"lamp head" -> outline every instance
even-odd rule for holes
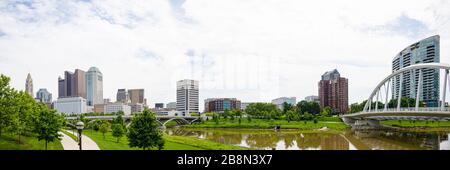
[[[84,123],[80,121],[76,123],[76,127],[78,130],[82,130],[84,127]]]

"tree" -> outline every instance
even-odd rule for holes
[[[291,120],[292,121],[296,119],[296,115],[295,111],[291,110],[290,110],[286,112],[286,119],[288,120],[288,124]]]
[[[121,116],[125,115],[123,111],[121,110],[117,112],[116,115]]]
[[[99,127],[99,131],[103,134],[103,139],[105,139],[105,132],[106,134],[109,130],[109,123],[105,121],[101,123]]]
[[[113,124],[111,128],[112,130],[112,136],[116,137],[117,139],[117,143],[118,143],[121,137],[125,135],[125,131],[123,125],[119,124],[115,123],[117,124]]]
[[[103,120],[96,120],[92,123],[92,127],[94,131],[98,132],[100,129],[100,125],[105,121]]]
[[[302,115],[306,112],[310,113],[315,115],[320,113],[320,106],[317,102],[313,102],[313,101],[310,102],[303,100],[297,103],[297,109],[298,113]]]
[[[332,108],[328,106],[324,107],[321,113],[322,116],[328,116],[332,114]]]
[[[9,85],[10,78],[2,74],[1,76],[0,74],[0,137],[2,134],[2,132],[10,126],[12,122],[11,123],[13,112],[13,110],[14,104],[11,102],[13,97],[12,94],[13,90]]]
[[[242,114],[243,114],[241,110],[239,109],[234,109],[233,112],[234,110],[234,115],[239,117],[242,118]]]
[[[401,96],[400,103],[400,107],[415,107],[416,100],[414,99],[416,98],[402,97]],[[391,108],[396,108],[398,103],[398,98],[396,99],[391,99],[388,103],[388,107]],[[425,106],[423,102],[421,101],[419,101],[419,107],[423,107]],[[373,104],[372,105],[373,107]]]
[[[118,124],[124,127],[125,127],[124,119],[123,118],[121,114],[118,114],[118,116],[112,120],[112,124]]]
[[[277,118],[281,116],[281,112],[276,105],[275,105],[271,103],[253,103],[246,107],[245,112],[249,115],[267,119],[272,118]]]
[[[150,149],[154,147],[158,147],[158,149],[162,149],[164,145],[164,141],[162,137],[162,133],[159,128],[156,118],[155,114],[146,108],[142,113],[136,114],[133,118],[127,134],[129,142],[129,147],[136,147],[144,149],[142,150]]]
[[[362,105],[366,103],[366,99],[362,104],[356,103],[351,104],[350,107],[349,111],[347,112],[352,113],[356,113],[362,111],[364,106]]]
[[[293,108],[292,104],[285,102],[283,104],[282,114],[285,115],[286,115],[286,114],[289,110],[293,110]]]
[[[37,137],[39,141],[41,140],[45,140],[45,150],[47,150],[48,142],[52,142],[56,140],[60,140],[60,134],[57,133],[62,129],[64,122],[64,117],[56,112],[55,110],[49,110],[46,105],[45,107],[42,103],[40,106],[40,111],[35,123],[35,127],[34,131],[37,133]]]
[[[315,117],[313,115],[308,112],[305,112],[303,115],[303,120],[311,120]]]
[[[21,141],[21,136],[33,131],[33,124],[32,120],[35,120],[36,118],[37,113],[38,109],[36,109],[37,105],[35,101],[30,95],[25,92],[21,91],[17,92],[14,92],[13,95],[14,96],[12,101],[11,102],[15,105],[13,109],[13,111],[16,113],[12,115],[11,120],[11,125],[8,130],[14,134],[18,135],[18,143],[22,142]]]

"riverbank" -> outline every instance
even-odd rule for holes
[[[211,141],[205,140],[189,137],[175,136],[165,135],[163,136],[165,143],[164,150],[241,150],[245,148],[235,146],[227,145]],[[117,143],[117,138],[113,137],[111,132],[106,133],[104,138],[102,133],[91,130],[85,130],[83,134],[94,140],[97,144],[101,150],[142,150],[138,148],[133,148],[129,147],[128,142],[126,136],[122,137]]]
[[[0,150],[45,150],[45,142],[44,140],[38,141],[37,137],[29,136],[21,136],[21,140],[18,144],[17,137],[15,134],[14,136],[6,133],[3,133],[0,137]],[[53,142],[49,142],[48,145],[48,150],[63,150],[63,146],[61,145],[60,141],[57,141]]]
[[[391,126],[397,127],[412,128],[449,128],[450,130],[450,121],[432,121],[418,120],[412,121],[414,120],[389,120],[387,121],[381,121],[381,124]]]
[[[314,130],[321,129],[325,127],[328,129],[337,130],[345,130],[351,127],[342,122],[337,119],[329,119],[332,121],[318,121],[315,123],[312,121],[292,121],[288,122],[287,120],[278,120],[256,119],[252,119],[250,122],[246,119],[241,119],[240,124],[238,119],[233,120],[229,119],[221,119],[217,122],[213,121],[215,120],[210,120],[199,123],[183,126],[186,128],[219,128],[254,129],[274,129],[274,127],[278,126],[282,129],[287,129],[310,130]]]
[[[450,121],[435,121],[415,120],[417,121],[403,120],[400,121],[396,120],[390,120],[386,121],[381,121],[380,124],[385,125],[393,127],[398,128],[397,130],[405,131],[422,132],[450,132]]]

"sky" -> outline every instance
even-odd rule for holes
[[[313,1],[293,0],[119,0],[1,0],[0,5],[0,73],[11,77],[11,86],[24,91],[27,73],[31,73],[35,93],[40,88],[47,88],[56,98],[58,76],[63,76],[64,70],[73,71],[78,68],[86,71],[92,66],[98,67],[103,74],[104,97],[114,101],[118,88],[144,88],[148,104],[176,102],[176,80],[193,79],[200,81],[200,109],[203,110],[203,99],[215,97],[235,97],[244,102],[269,102],[278,96],[297,97],[298,101],[310,95],[318,95],[318,83],[323,73],[336,69],[349,80],[349,103],[360,102],[368,97],[375,86],[391,72],[391,61],[401,50],[413,43],[433,35],[440,35],[441,63],[450,63],[450,0],[379,0],[375,1],[355,0],[317,0]]]

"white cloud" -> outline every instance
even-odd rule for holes
[[[67,70],[78,68],[86,70],[91,66],[97,66],[104,74],[104,96],[113,99],[118,88],[145,88],[147,97],[150,103],[175,101],[175,80],[186,78],[195,78],[201,80],[201,101],[207,97],[236,97],[246,101],[266,101],[279,96],[295,96],[300,99],[313,94],[317,94],[317,83],[324,72],[336,68],[340,71],[342,76],[349,78],[350,102],[360,101],[367,97],[375,85],[389,73],[390,63],[395,54],[408,45],[422,38],[436,34],[441,34],[441,62],[450,62],[447,56],[450,48],[450,23],[449,2],[428,0],[374,1],[346,0],[342,1],[250,0],[195,0],[179,1],[177,5],[164,0],[144,1],[58,1],[54,0],[18,4],[13,1],[0,1],[0,72],[12,77],[12,85],[19,89],[23,89],[26,73],[31,72],[35,82],[35,88],[47,88],[57,97],[57,77]],[[416,29],[402,27],[402,16],[421,26]],[[400,33],[406,30],[421,31],[421,37]],[[392,27],[393,22],[401,27]],[[186,53],[192,51],[191,56]]]

